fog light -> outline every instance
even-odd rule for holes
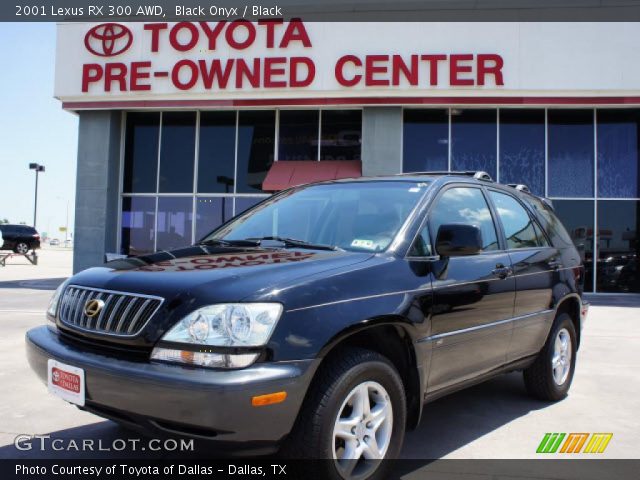
[[[258,356],[258,353],[244,354],[226,354],[203,352],[179,350],[155,347],[151,355],[151,360],[205,367],[212,368],[244,368],[254,363]]]

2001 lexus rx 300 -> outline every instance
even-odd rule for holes
[[[366,459],[393,458],[400,452],[405,429],[417,425],[425,402],[503,372],[523,369],[526,388],[539,399],[558,400],[566,396],[572,381],[581,328],[589,306],[581,300],[584,271],[580,257],[549,203],[528,193],[523,186],[498,186],[485,174],[409,175],[328,182],[293,188],[269,198],[211,233],[194,246],[111,262],[76,274],[57,289],[47,312],[48,324],[26,333],[30,365],[54,393],[88,411],[139,428],[210,439],[223,447],[284,448],[288,455],[335,459],[325,464],[327,478],[381,476],[384,464]]]

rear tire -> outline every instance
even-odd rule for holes
[[[397,457],[400,452],[404,437],[406,421],[406,399],[403,385],[399,374],[387,358],[375,352],[358,348],[341,352],[322,366],[310,388],[293,430],[282,451],[282,456],[289,458],[334,459],[334,462],[318,462],[311,474],[314,478],[333,479],[385,479],[387,462],[381,462],[375,458],[388,459]]]
[[[18,242],[15,246],[14,248],[14,252],[18,254],[24,254],[28,253],[29,249],[29,245],[25,242]]]
[[[566,397],[573,379],[576,357],[576,331],[571,317],[566,313],[561,313],[555,320],[550,333],[544,346],[533,364],[524,371],[524,380],[527,390],[532,396],[545,401],[557,401]]]

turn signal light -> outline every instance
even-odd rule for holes
[[[284,390],[280,392],[276,392],[274,393],[257,396],[252,397],[252,406],[256,407],[263,406],[280,403],[286,400],[287,394]]]

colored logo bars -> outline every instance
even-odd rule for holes
[[[590,454],[603,453],[611,440],[613,433],[551,433],[546,433],[538,447],[535,453],[544,453],[548,454],[559,453],[583,453]]]

